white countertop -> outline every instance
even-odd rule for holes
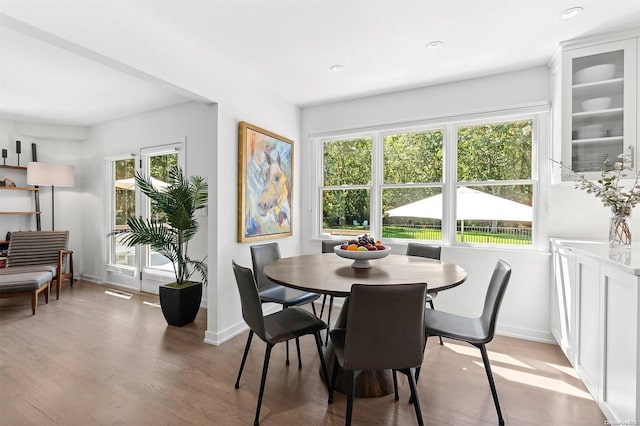
[[[610,248],[607,242],[599,241],[588,241],[568,240],[552,238],[553,242],[572,249],[577,253],[593,257],[619,267],[626,272],[640,276],[640,246],[633,245],[629,248]]]

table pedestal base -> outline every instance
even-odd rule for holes
[[[392,374],[391,370],[367,370],[362,372],[356,377],[354,397],[378,397],[388,395],[394,392]],[[329,340],[328,344],[324,350],[324,355],[327,365],[329,378],[333,377],[332,375],[335,367],[339,369],[334,390],[342,393],[347,394],[347,375],[337,361],[331,340]],[[348,309],[348,298],[346,298],[335,325],[336,328],[346,328],[346,317]],[[404,375],[400,374],[398,377],[398,386],[401,386]]]
[[[391,370],[371,370],[369,371],[362,371],[356,378],[354,396],[367,398],[374,397],[379,397],[391,394],[394,392],[392,376]],[[342,393],[347,394],[347,374],[338,363],[330,341],[324,351],[325,359],[327,363],[329,378],[332,378],[334,367],[339,369],[334,390]],[[402,385],[404,378],[404,374],[398,374],[398,387]]]

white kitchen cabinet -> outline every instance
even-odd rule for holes
[[[553,244],[552,249],[553,262],[554,286],[552,293],[551,326],[551,332],[572,365],[575,365],[575,315],[576,295],[575,254],[572,248],[559,244]]]
[[[605,415],[619,424],[623,424],[627,421],[637,422],[639,418],[638,407],[638,399],[640,395],[638,391],[638,348],[638,295],[639,277],[625,272],[608,264],[602,263],[600,273],[600,295],[601,323],[602,329],[600,335],[604,340],[600,346],[601,369],[599,379],[600,383],[598,399]]]
[[[631,165],[636,171],[637,125],[638,37],[627,37],[621,40],[622,36],[565,43],[552,66],[554,109],[553,158],[566,166],[590,179],[598,179],[603,163],[606,159],[612,166],[618,159],[618,155],[624,153],[631,154]],[[557,168],[553,179],[572,180],[574,176]]]
[[[552,249],[554,256],[554,282],[556,291],[553,299],[552,332],[565,353],[574,366],[579,376],[611,424],[638,424],[640,420],[640,366],[638,358],[640,350],[640,317],[637,312],[640,307],[640,247],[625,250],[611,249],[604,243],[552,240]]]
[[[600,346],[601,342],[599,302],[599,262],[588,256],[578,255],[576,259],[576,331],[575,368],[589,391],[595,397],[598,393],[600,366]]]

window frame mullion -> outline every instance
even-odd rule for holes
[[[375,132],[372,136],[372,168],[371,172],[372,179],[370,193],[370,234],[377,239],[381,239],[382,235],[382,185],[384,181],[383,156],[383,135],[379,132]]]

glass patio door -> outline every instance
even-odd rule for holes
[[[154,187],[161,190],[170,184],[169,171],[175,166],[184,167],[183,148],[182,142],[173,144],[142,149],[140,159],[141,173],[145,176],[149,176]],[[138,263],[141,274],[140,285],[141,291],[157,294],[159,285],[175,281],[173,264],[170,260],[158,252],[146,245],[140,247]],[[140,195],[140,214],[145,220],[152,219],[163,223],[165,219],[163,213],[157,211],[152,207],[148,197]]]
[[[152,218],[162,223],[165,219],[161,213],[152,208],[148,198],[139,191],[135,183],[136,171],[150,177],[155,188],[161,189],[169,185],[169,172],[176,164],[184,169],[184,141],[177,141],[170,144],[141,149],[139,153],[129,154],[107,158],[107,166],[110,197],[110,204],[108,231],[127,229],[127,218],[140,216],[145,220]],[[147,246],[128,247],[123,242],[123,236],[116,235],[109,238],[108,249],[107,271],[109,281],[133,289],[157,294],[159,285],[175,281],[173,266],[172,262],[161,254]]]

